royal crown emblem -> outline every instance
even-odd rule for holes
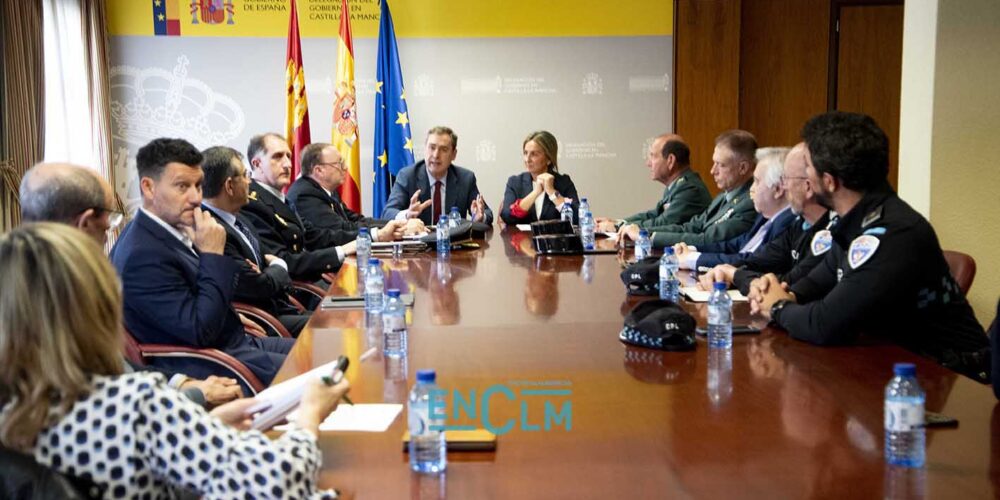
[[[583,77],[582,86],[582,95],[599,95],[603,94],[603,81],[599,74],[592,72],[587,74]]]
[[[355,90],[352,85],[346,82],[339,82],[337,86],[336,95],[336,99],[334,105],[334,124],[339,134],[343,137],[345,142],[350,148],[357,139],[357,119]]]
[[[476,158],[477,162],[496,162],[496,146],[492,141],[483,139],[476,146]]]
[[[190,12],[192,16],[192,24],[199,24],[199,21],[208,24],[221,24],[225,19],[228,13],[228,21],[225,23],[231,25],[235,24],[233,19],[235,9],[234,4],[234,0],[192,0],[190,4]]]

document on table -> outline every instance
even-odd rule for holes
[[[680,288],[680,292],[692,302],[708,302],[711,291],[700,290],[695,286],[686,286]],[[733,302],[745,302],[749,299],[738,290],[728,290],[728,293]]]
[[[341,402],[335,411],[326,418],[319,426],[319,431],[385,432],[401,412],[403,405],[399,404],[360,404],[352,405]],[[290,429],[290,424],[275,427],[275,430],[284,431]],[[294,421],[297,411],[288,415],[288,421]]]
[[[530,232],[532,230],[530,224],[518,224],[517,223],[516,228],[521,231],[526,231]]]

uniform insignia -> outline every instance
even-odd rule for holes
[[[878,220],[882,217],[882,211],[883,207],[879,206],[867,214],[863,220],[861,226],[863,228]]]
[[[837,281],[838,283],[842,280],[843,276],[843,270],[842,268],[838,268],[837,271]]]
[[[715,225],[725,221],[728,220],[735,210],[735,208],[729,208],[725,214],[713,223],[713,225]]]
[[[685,177],[679,177],[676,182],[677,185],[679,185],[685,182]]]
[[[799,254],[797,250],[793,249],[792,248],[791,253],[792,258],[794,261],[798,261],[799,257]]]
[[[873,256],[879,246],[880,240],[874,236],[870,235],[861,235],[854,239],[850,246],[848,253],[848,260],[852,269],[856,269],[863,264]]]
[[[667,211],[669,208],[670,204],[668,201],[666,204],[665,202],[662,206],[663,211]]]
[[[249,196],[248,196],[250,200],[257,201],[257,192],[255,191],[250,191]]]
[[[822,230],[815,233],[810,245],[813,255],[819,256],[827,252],[832,246],[832,233],[828,230]]]
[[[866,230],[865,230],[863,234],[868,235],[883,235],[887,232],[885,227],[874,227]]]
[[[283,225],[287,227],[288,225],[286,221],[279,215],[276,212],[274,215],[277,220]]]

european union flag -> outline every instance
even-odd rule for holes
[[[373,213],[376,218],[381,216],[395,177],[402,168],[414,163],[413,148],[403,82],[393,24],[387,0],[381,0],[381,7],[377,63],[375,110],[375,128],[373,144],[374,164]]]

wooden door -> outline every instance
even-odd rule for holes
[[[839,24],[837,49],[835,90],[830,93],[836,98],[831,107],[838,110],[864,113],[872,116],[887,134],[890,142],[890,166],[889,179],[894,189],[897,184],[903,21],[903,4],[890,5],[840,5],[839,10]]]

